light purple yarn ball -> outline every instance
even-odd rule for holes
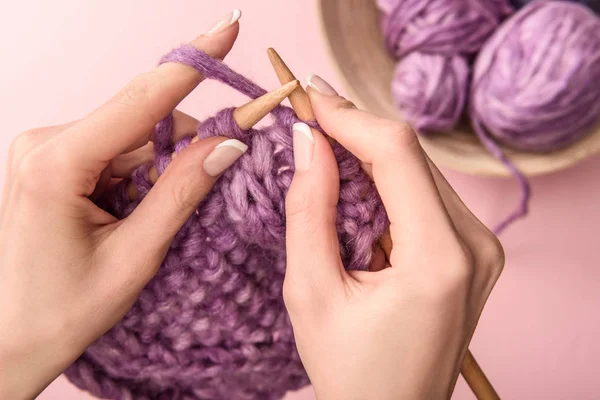
[[[282,297],[282,288],[286,266],[285,229],[285,197],[293,175],[292,125],[299,120],[293,111],[285,106],[272,111],[273,125],[259,129],[239,130],[233,119],[233,109],[225,109],[200,124],[194,133],[201,139],[216,136],[227,136],[243,141],[249,146],[248,150],[220,179],[176,236],[156,276],[149,282],[132,308],[122,320],[88,349],[66,372],[67,379],[98,397],[119,400],[275,400],[310,383],[297,351],[292,328]],[[361,168],[359,160],[337,143],[334,150],[340,173],[340,195],[336,222],[341,259],[347,269],[368,269],[374,245],[385,230],[388,218],[373,183]],[[266,91],[220,62],[189,46],[183,46],[164,57],[163,62],[179,62],[193,67],[208,78],[215,79],[254,99]],[[147,165],[136,169],[132,179],[141,197],[136,201],[129,200],[126,181],[105,196],[101,206],[119,218],[126,218],[152,188]],[[179,152],[190,144],[191,136],[172,145],[172,114],[158,124],[155,130],[156,168],[161,174],[171,160],[171,151]]]
[[[486,146],[496,153],[490,137],[514,148],[529,151],[551,151],[568,145],[580,138],[598,123],[600,113],[600,19],[584,6],[574,3],[555,1],[539,1],[530,4],[522,9],[503,25],[483,48],[475,63],[471,100],[471,116],[474,128]]]
[[[379,0],[378,5],[382,13],[382,29],[388,49],[393,56],[399,59],[392,85],[392,92],[402,117],[420,132],[434,131],[443,132],[453,130],[462,115],[469,87],[469,69],[466,55],[477,52],[503,19],[513,11],[507,0]]]
[[[464,107],[468,84],[469,74],[469,67],[463,56],[456,56],[448,57],[437,55],[430,55],[419,52],[414,52],[403,58],[396,66],[394,78],[392,82],[392,92],[398,109],[405,120],[419,132],[428,132],[435,131],[442,132],[451,130],[460,118]]]
[[[383,32],[387,46],[391,54],[397,57],[401,57],[415,51],[451,56],[463,53],[474,53],[478,51],[503,18],[511,13],[512,9],[507,0],[379,0],[378,4],[384,15],[382,20]]]

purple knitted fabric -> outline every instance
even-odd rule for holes
[[[226,109],[200,124],[197,130],[198,137],[227,136],[244,141],[250,148],[222,177],[177,235],[157,275],[145,288],[129,313],[112,329],[91,346],[65,373],[73,383],[99,397],[114,399],[280,399],[286,392],[308,385],[309,381],[296,350],[292,329],[282,300],[282,286],[285,270],[285,224],[284,199],[293,175],[293,161],[291,127],[298,119],[290,108],[279,107],[272,113],[275,123],[266,128],[241,131],[232,120],[232,109]],[[384,209],[373,184],[363,172],[357,159],[337,144],[334,149],[340,170],[340,200],[338,206],[337,228],[343,262],[347,269],[366,269],[370,261],[373,246],[384,231],[387,221]],[[218,61],[189,46],[183,46],[163,58],[162,62],[174,61],[190,65],[209,78],[216,79],[253,98],[265,94],[264,90]],[[190,143],[190,137],[171,145],[172,115],[156,126],[156,168],[161,174],[170,162],[172,151],[180,151]],[[102,207],[120,218],[128,216],[139,203],[128,200],[125,182],[102,200]],[[152,186],[147,166],[137,169],[132,178],[142,200]]]

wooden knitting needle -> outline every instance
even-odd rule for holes
[[[251,128],[268,114],[287,97],[295,90],[301,86],[298,80],[290,80],[277,89],[251,101],[235,109],[233,113],[233,118],[240,129],[247,130]],[[138,198],[138,194],[136,186],[131,182],[127,188],[127,192],[130,200],[134,200]],[[153,183],[157,182],[159,175],[154,165],[148,171],[149,180]],[[194,143],[200,139],[195,135],[191,142]],[[173,159],[176,155],[174,151],[171,155]]]
[[[467,349],[461,370],[463,376],[471,388],[478,400],[501,400],[489,381],[475,360],[471,352]],[[300,86],[294,90],[290,96],[290,102],[299,119],[307,121],[316,121],[308,95],[302,86]],[[272,65],[281,84],[296,80],[294,75],[279,55],[273,48],[268,48],[267,53]],[[379,244],[389,261],[393,245],[388,227],[380,239]]]
[[[311,104],[307,94],[303,87],[300,85],[290,94],[289,99],[293,109],[300,120],[309,121],[315,121],[315,118]],[[273,48],[269,48],[267,51],[268,56],[272,65],[281,84],[285,84],[288,82],[296,80],[295,76],[283,61],[277,52]]]
[[[461,369],[461,373],[478,400],[500,400],[499,396],[473,356],[469,349],[467,349]]]

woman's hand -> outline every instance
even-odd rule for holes
[[[172,162],[143,201],[127,219],[119,221],[94,205],[90,199],[100,194],[112,179],[127,176],[136,165],[152,160],[151,142],[153,129],[203,78],[192,68],[181,64],[168,63],[136,78],[111,100],[81,120],[60,126],[37,129],[22,134],[15,141],[10,152],[7,177],[0,214],[0,399],[32,398],[74,361],[92,342],[119,321],[129,309],[146,283],[154,276],[174,236],[223,172],[243,151],[230,146],[215,147],[227,139],[216,137],[200,141],[188,147]],[[214,29],[191,43],[214,57],[224,57],[232,47],[239,30],[238,19],[240,15],[238,10],[225,17]],[[181,113],[175,113],[175,139],[195,132],[196,120]]]
[[[309,94],[318,122],[329,135],[358,157],[372,174],[391,221],[390,230],[394,247],[388,261],[381,250],[375,256],[371,272],[345,272],[340,258],[335,226],[339,187],[338,169],[330,146],[322,134],[303,125],[297,125],[294,133],[295,175],[287,197],[287,271],[284,287],[284,297],[292,322],[299,351],[319,399],[434,399],[449,398],[456,382],[462,360],[485,303],[502,270],[504,262],[503,250],[496,238],[473,216],[422,150],[413,130],[404,124],[380,118],[357,109],[321,79],[313,76],[309,83]]]

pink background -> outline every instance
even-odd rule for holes
[[[12,137],[28,128],[60,123],[80,117],[108,98],[137,73],[152,68],[162,53],[206,30],[218,17],[235,7],[243,9],[241,36],[227,60],[236,69],[250,76],[268,89],[278,85],[264,51],[270,45],[278,49],[299,78],[316,71],[344,92],[328,54],[320,29],[316,1],[266,0],[177,0],[173,1],[147,0],[59,1],[25,0],[5,3],[0,18],[1,53],[0,98],[4,127],[0,137],[1,172],[3,177],[5,155]],[[600,319],[597,309],[600,304],[598,261],[598,240],[600,188],[597,182],[600,158],[594,158],[561,173],[534,179],[531,215],[508,230],[502,238],[507,254],[506,270],[490,300],[474,338],[471,348],[499,392],[505,399],[596,399],[600,397],[600,381],[597,375],[600,362]],[[513,181],[470,177],[446,170],[448,178],[465,201],[483,221],[492,225],[514,206],[519,193]],[[206,82],[182,104],[181,109],[201,118],[225,106],[243,103],[243,97],[212,82]],[[90,399],[60,377],[39,397],[44,400],[63,399]],[[454,399],[473,399],[461,378]],[[313,399],[312,391],[308,389],[298,394],[290,395],[288,400]]]

